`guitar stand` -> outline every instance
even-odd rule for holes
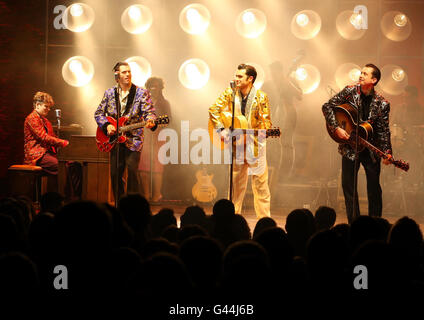
[[[331,203],[330,198],[328,185],[329,183],[328,179],[320,179],[318,190],[317,194],[315,198],[312,202],[311,210],[317,210],[319,205],[319,203],[318,203],[322,192],[325,190],[326,198],[325,205],[330,207],[331,205],[330,206]]]
[[[408,213],[408,210],[405,193],[404,182],[401,176],[399,180],[398,178],[396,184],[398,184],[398,185],[396,189],[398,189],[399,187],[401,196],[403,210],[405,215],[409,214]]]

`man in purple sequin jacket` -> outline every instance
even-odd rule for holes
[[[124,116],[128,118],[126,124],[137,123],[143,121],[147,122],[146,127],[154,130],[156,127],[155,123],[156,117],[155,110],[152,103],[149,91],[135,86],[131,81],[131,70],[129,64],[125,62],[119,62],[114,66],[115,77],[117,85],[105,91],[103,98],[94,115],[95,120],[106,135],[111,136],[116,135],[116,128],[108,121],[107,116],[117,118],[117,104],[120,104],[120,117]],[[118,197],[124,193],[124,185],[123,174],[126,166],[128,175],[127,184],[127,193],[134,193],[139,192],[139,186],[137,172],[140,155],[143,146],[144,128],[139,128],[126,133],[127,141],[122,144],[117,144],[111,152],[110,163],[110,170],[112,186],[114,191],[114,195],[116,195],[116,176],[118,173]],[[119,152],[119,162],[117,165],[117,154]]]

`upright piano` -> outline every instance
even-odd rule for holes
[[[73,161],[79,162],[82,166],[82,189],[81,200],[90,200],[100,202],[113,202],[113,196],[111,190],[109,167],[109,154],[98,150],[96,144],[96,140],[94,135],[71,135],[69,138],[69,144],[66,148],[61,148],[58,153],[59,167],[59,192],[69,196],[69,192],[66,192],[67,176],[67,171],[66,162]]]

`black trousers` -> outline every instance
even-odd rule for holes
[[[366,149],[359,153],[359,159],[357,168],[354,168],[355,162],[342,156],[342,186],[344,194],[347,216],[350,225],[354,219],[360,215],[358,196],[357,190],[354,190],[354,175],[358,174],[360,164],[362,164],[365,170],[367,183],[368,208],[369,216],[381,217],[382,213],[382,191],[379,180],[380,176],[381,163],[380,158],[375,157],[375,159],[371,158],[370,150]],[[356,194],[356,212],[353,212],[353,199],[354,191]]]
[[[138,193],[139,191],[138,175],[137,174],[140,157],[140,152],[134,151],[129,150],[125,145],[121,144],[116,144],[115,148],[112,150],[110,160],[110,171],[112,187],[115,197],[116,187],[116,176],[118,173],[118,200],[124,193],[125,179],[124,181],[123,174],[126,167],[128,176],[127,183],[127,193]],[[117,152],[119,152],[119,162],[117,167],[117,163],[116,165]]]

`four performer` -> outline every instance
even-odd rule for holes
[[[346,87],[323,105],[322,110],[330,132],[341,141],[339,148],[342,158],[342,183],[348,220],[349,224],[360,214],[357,193],[354,189],[354,181],[359,169],[359,162],[363,165],[366,174],[369,209],[369,215],[378,217],[382,216],[382,192],[380,184],[380,158],[367,148],[359,152],[355,163],[356,154],[351,142],[350,132],[336,119],[335,108],[346,103],[359,112],[360,122],[364,121],[370,124],[373,130],[369,142],[389,155],[389,159],[383,159],[383,164],[389,164],[392,151],[389,123],[390,103],[374,90],[381,77],[380,71],[374,64],[368,64],[362,69],[358,84]],[[224,114],[231,114],[234,107],[234,116],[245,118],[247,125],[245,129],[253,129],[260,133],[247,135],[243,143],[244,152],[236,155],[233,164],[233,197],[236,213],[241,213],[249,175],[251,175],[255,211],[258,218],[270,216],[270,193],[268,183],[268,169],[266,159],[266,140],[261,129],[269,129],[271,125],[269,100],[266,94],[253,86],[258,74],[253,66],[240,63],[235,73],[235,85],[226,89],[209,109],[209,118],[223,140],[230,141],[231,132],[224,122]],[[107,117],[117,118],[117,113],[120,109],[119,117],[128,117],[127,124],[146,122],[145,127],[153,130],[157,128],[154,104],[166,114],[170,111],[169,102],[162,96],[163,82],[161,78],[151,78],[146,84],[147,89],[136,87],[131,81],[131,69],[127,62],[118,62],[113,69],[117,83],[114,87],[107,89],[100,104],[94,114],[95,121],[104,134],[110,137],[116,136],[116,125],[110,122]],[[69,142],[55,137],[51,124],[46,117],[54,102],[49,93],[37,92],[33,98],[34,110],[26,119],[24,127],[25,137],[25,164],[40,165],[46,173],[55,176],[58,172],[58,163],[55,148],[68,146]],[[157,159],[153,160],[153,169],[147,159],[140,161],[140,155],[144,141],[144,130],[142,126],[126,133],[126,143],[117,143],[111,153],[110,162],[110,172],[113,189],[116,193],[115,179],[118,174],[118,194],[122,195],[125,189],[123,177],[124,169],[128,167],[127,192],[139,192],[139,187],[137,171],[141,170],[144,189],[150,194],[147,181],[147,171],[155,171],[156,180],[161,180],[163,168],[157,166]],[[159,186],[154,189],[153,200],[161,199],[160,186],[162,181],[154,181]],[[356,192],[356,206],[352,203]],[[151,90],[154,100],[153,104],[149,91]],[[152,152],[157,157],[157,147]],[[115,162],[119,152],[119,163]],[[151,137],[157,140],[157,135]]]

